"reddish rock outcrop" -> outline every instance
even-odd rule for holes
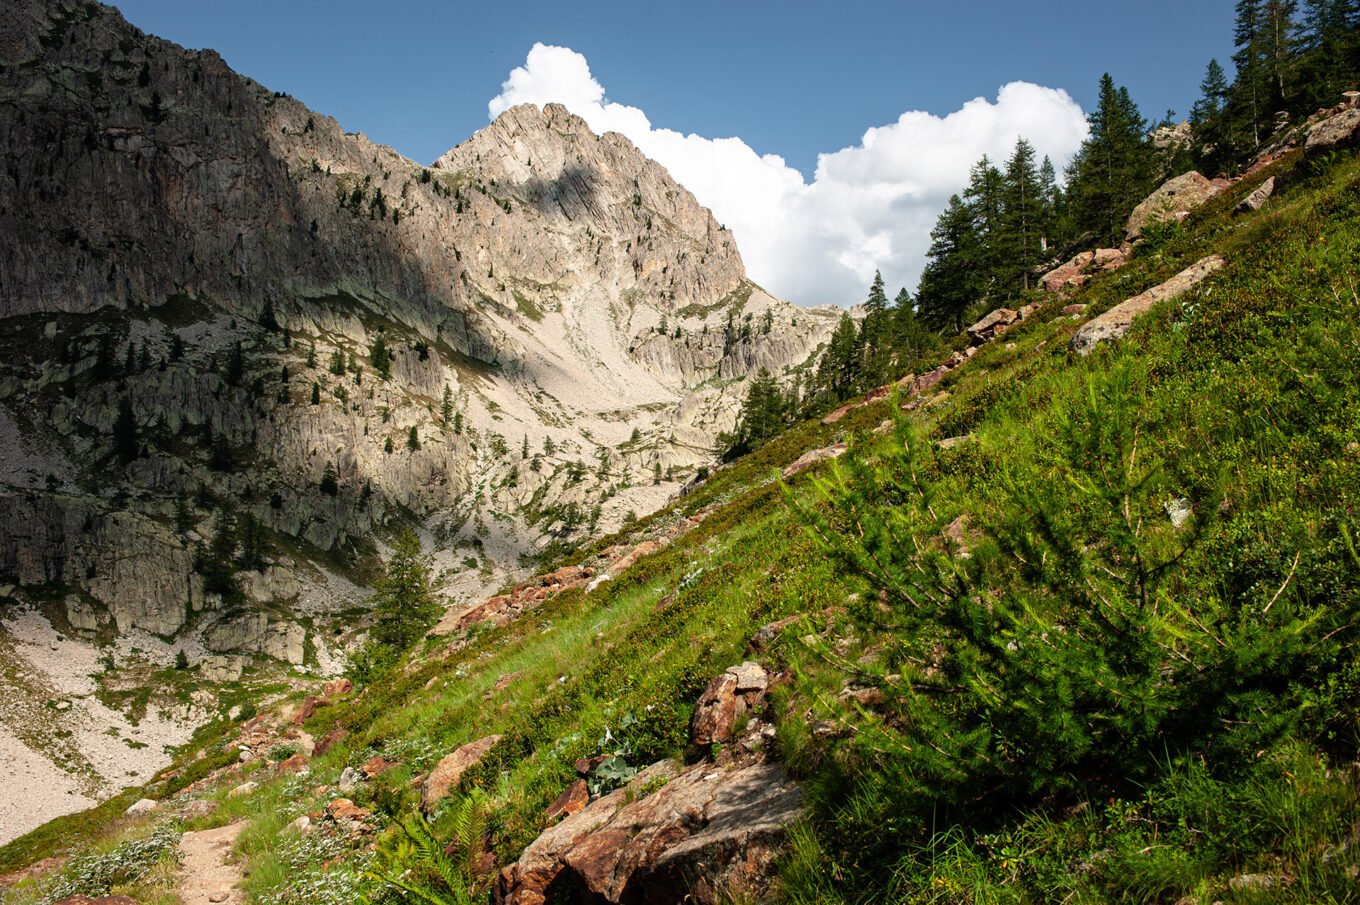
[[[979,345],[990,341],[1003,333],[1013,324],[1021,319],[1020,312],[1002,307],[991,312],[980,320],[967,328],[967,332],[973,345]]]
[[[588,805],[590,800],[588,785],[584,779],[578,779],[568,786],[548,808],[545,816],[551,821],[578,813]]]
[[[480,761],[500,739],[501,735],[491,735],[466,744],[441,760],[425,779],[421,789],[421,809],[427,813],[431,812],[448,794],[451,789],[455,787],[465,772]]]
[[[502,871],[494,895],[500,905],[542,905],[557,895],[610,903],[716,902],[734,899],[760,899],[768,890],[786,827],[802,813],[802,794],[779,765],[760,763],[719,769],[705,762],[683,771],[666,761],[643,770],[627,787],[614,791],[547,830],[527,848],[519,860]]]
[[[748,661],[732,667],[710,681],[698,700],[691,722],[691,742],[698,746],[731,742],[733,727],[737,721],[756,711],[762,702],[769,685],[769,676],[759,664]]]
[[[1116,269],[1127,263],[1127,255],[1120,249],[1103,248],[1082,252],[1045,274],[1040,280],[1040,286],[1047,291],[1056,292],[1070,288],[1078,288],[1083,285],[1095,274]]]

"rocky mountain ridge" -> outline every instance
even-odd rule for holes
[[[15,239],[0,246],[0,450],[0,588],[7,627],[49,622],[60,644],[101,651],[106,666],[87,695],[120,702],[131,685],[156,687],[155,700],[194,723],[228,706],[218,686],[271,661],[312,672],[333,673],[361,635],[366,581],[388,530],[417,525],[442,571],[450,605],[478,599],[521,573],[523,560],[545,544],[605,532],[658,507],[712,460],[715,434],[732,426],[745,378],[764,368],[789,381],[812,361],[840,312],[802,309],[774,299],[747,280],[733,237],[682,187],[620,135],[597,136],[561,106],[514,108],[427,168],[231,71],[213,51],[189,51],[139,32],[108,6],[74,0],[18,0],[0,25],[0,230]],[[9,648],[5,694],[41,694],[43,664]],[[88,718],[80,703],[48,728],[22,727],[21,741],[35,751],[64,721]],[[88,795],[126,782],[77,763]]]

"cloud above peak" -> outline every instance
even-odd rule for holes
[[[1008,157],[1018,137],[1025,137],[1061,170],[1088,133],[1084,112],[1065,91],[1022,82],[1003,85],[994,100],[977,97],[943,118],[920,110],[905,112],[895,122],[867,129],[858,145],[821,154],[811,182],[777,155],[758,153],[739,137],[711,138],[654,127],[643,110],[609,100],[584,56],[568,48],[536,43],[523,66],[513,69],[488,107],[492,119],[514,105],[560,103],[585,120],[595,132],[617,131],[630,139],[642,152],[663,165],[734,233],[751,278],[777,295],[805,305],[829,303],[847,305],[862,301],[875,269],[881,270],[889,287],[915,287],[929,243],[929,231],[950,195],[963,189],[970,167],[985,153],[998,163]]]

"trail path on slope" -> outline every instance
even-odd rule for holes
[[[240,822],[200,832],[185,832],[181,839],[182,864],[178,878],[176,892],[182,905],[242,905],[245,896],[239,887],[242,877],[238,868],[227,861],[235,841],[245,823]]]

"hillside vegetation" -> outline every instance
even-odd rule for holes
[[[399,668],[303,723],[314,738],[345,729],[302,777],[271,766],[295,753],[284,745],[236,764],[236,725],[218,724],[147,795],[161,799],[205,775],[187,796],[219,804],[120,817],[134,795],[0,849],[0,870],[66,849],[96,854],[70,862],[58,879],[20,884],[6,901],[55,901],[57,892],[129,892],[148,901],[167,897],[174,833],[248,819],[237,845],[253,902],[484,901],[496,874],[551,824],[544,810],[576,779],[575,761],[605,754],[588,779],[597,797],[662,758],[725,760],[733,752],[691,745],[693,705],[715,674],[751,658],[772,673],[770,750],[804,786],[806,816],[790,828],[774,896],[793,902],[1341,902],[1360,896],[1356,760],[1360,737],[1360,661],[1357,656],[1360,514],[1360,163],[1349,155],[1307,162],[1296,152],[1220,194],[1128,265],[1044,306],[948,375],[922,405],[894,395],[829,424],[810,420],[783,433],[630,531],[632,542],[702,516],[672,543],[591,590],[568,588],[507,625],[478,627],[465,641],[425,640]],[[1128,337],[1078,359],[1067,348],[1078,322],[1160,282],[1214,251],[1228,262],[1217,276],[1139,321]],[[500,736],[423,821],[415,779],[460,745]],[[342,774],[380,756],[390,765],[345,790],[372,835],[325,822],[299,834],[292,821],[333,808]],[[848,442],[844,457],[784,481],[778,471],[808,450]],[[1235,206],[1269,175],[1283,186],[1263,211],[1239,215]],[[762,625],[804,617],[748,646]],[[582,564],[621,537],[572,556]],[[1084,316],[1063,315],[1067,303],[1088,304]]]

